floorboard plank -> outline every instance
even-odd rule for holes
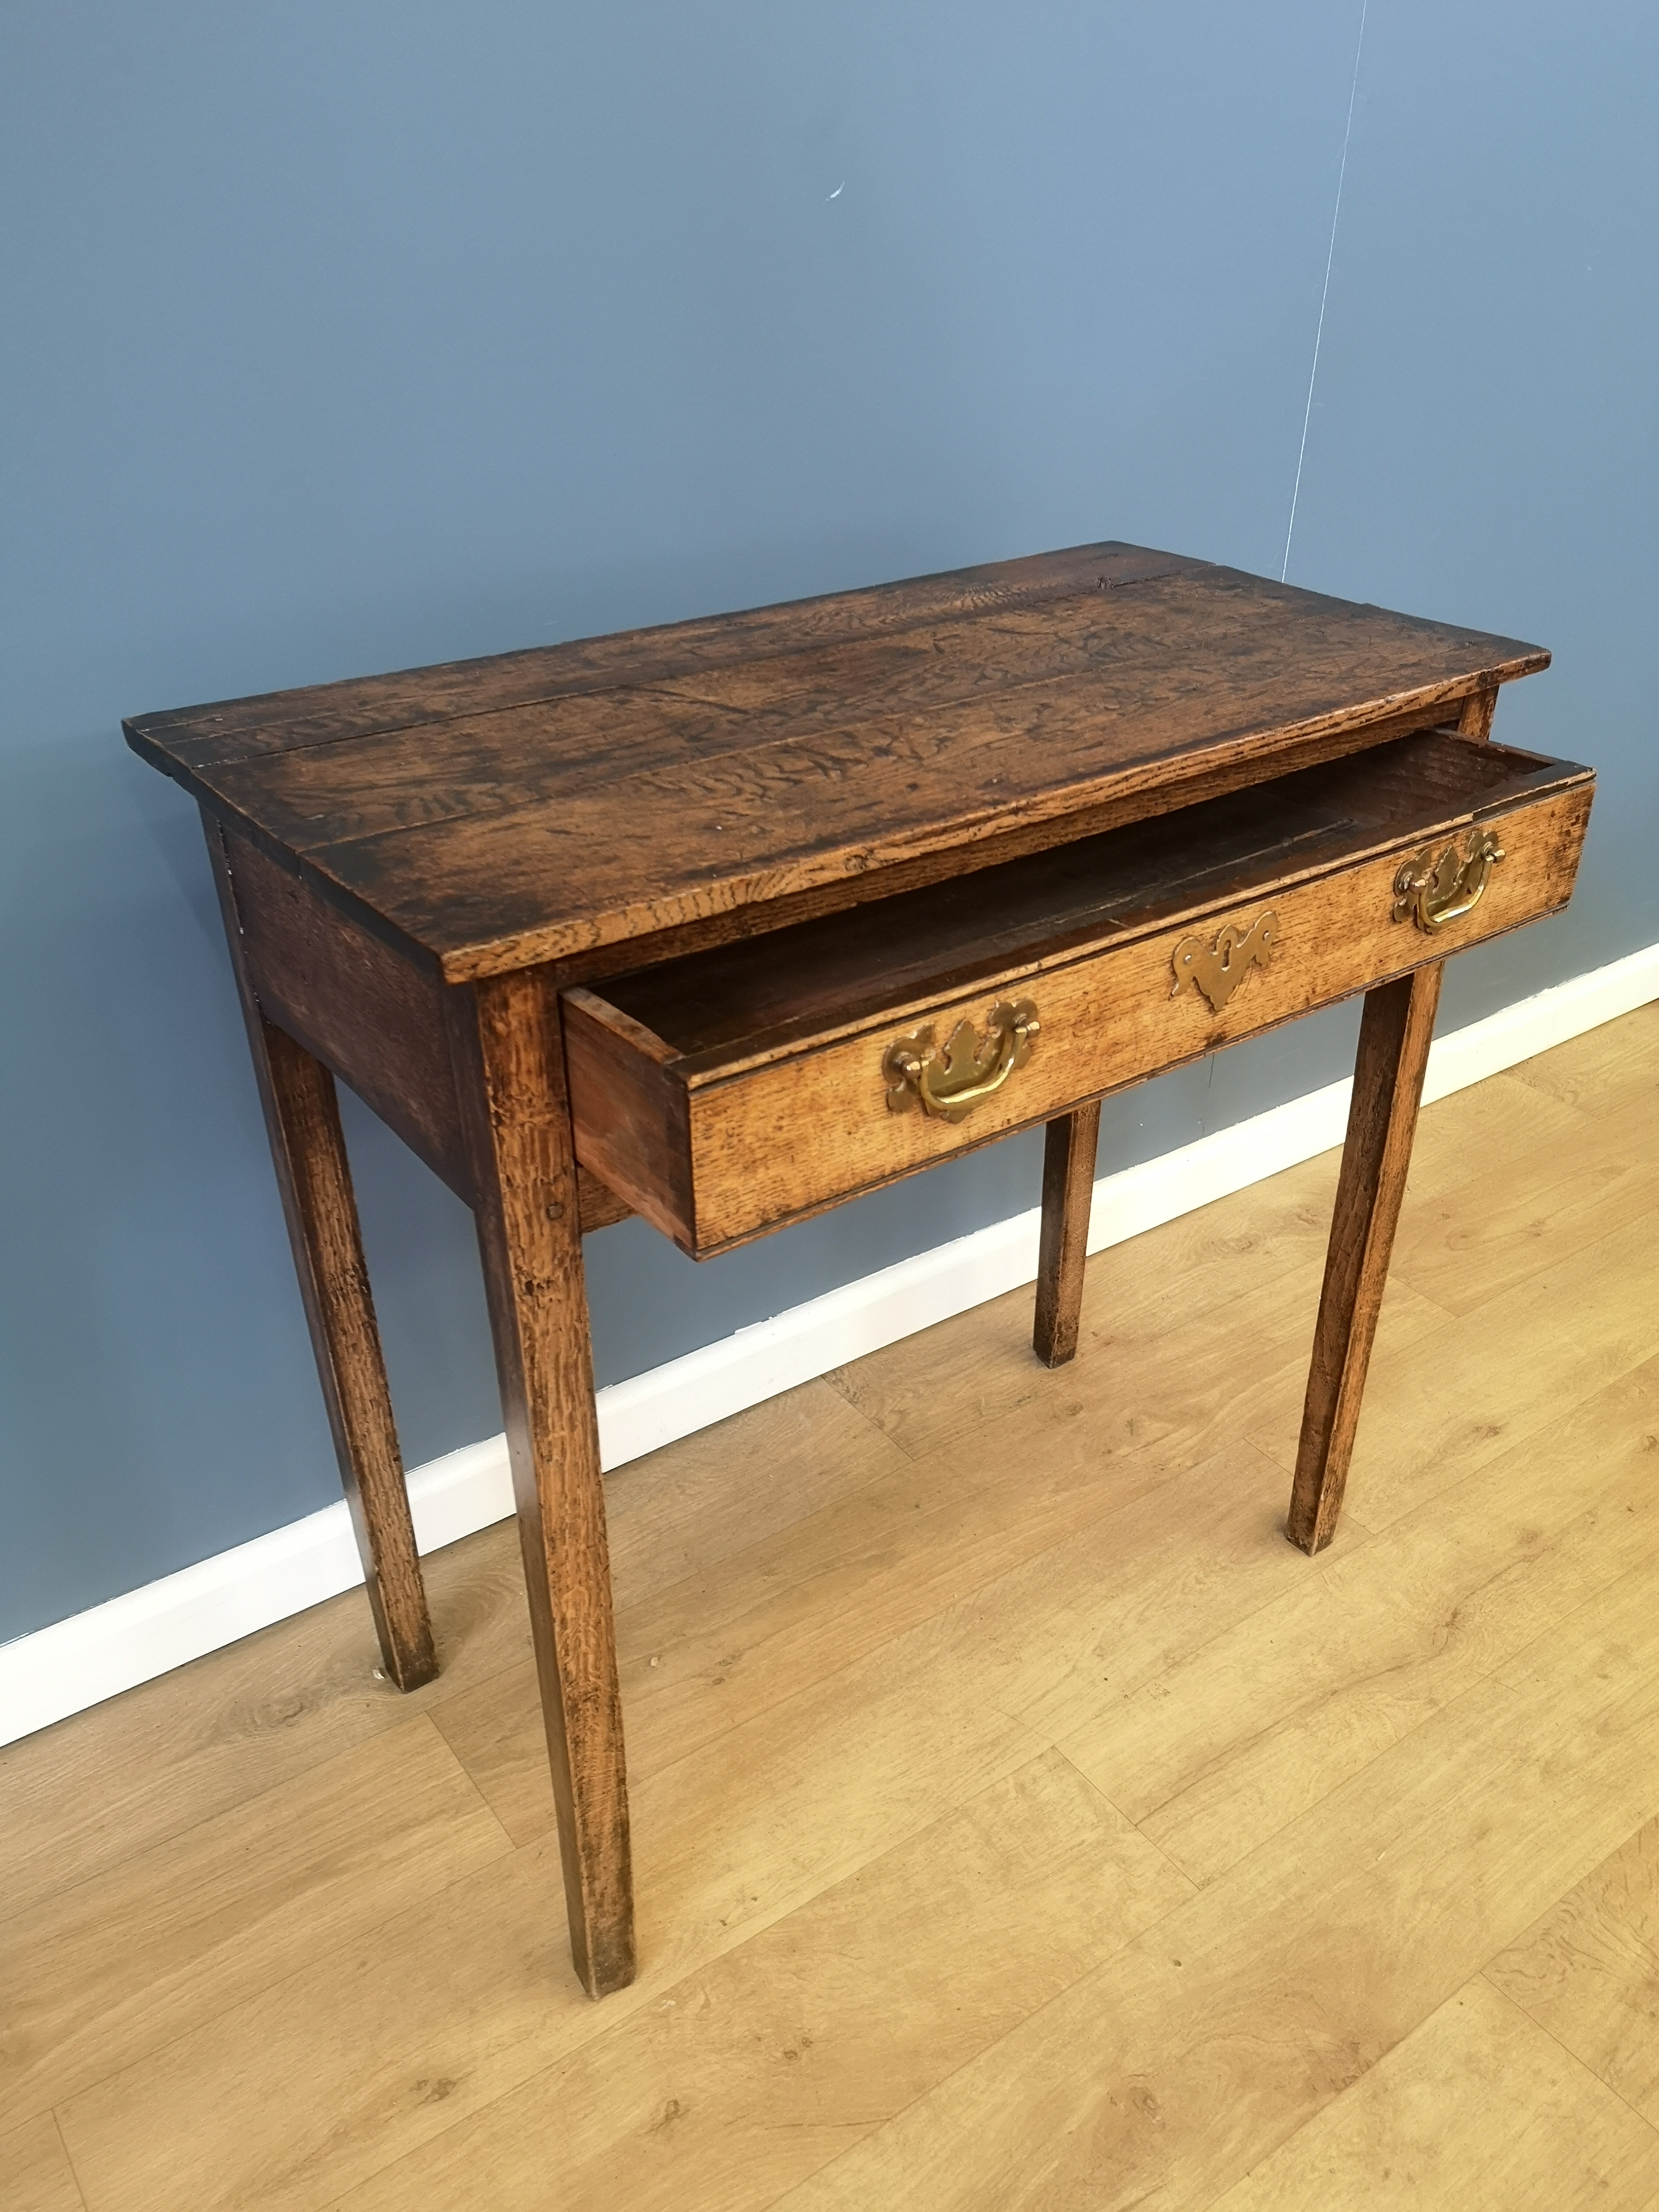
[[[1364,2073],[1611,1848],[1614,1840],[1659,1810],[1659,1567],[1637,1571],[1534,1647],[1511,1681],[1497,1677],[1479,1685],[1134,1943],[779,2203],[791,2212],[851,2212],[899,2201],[929,2212],[1042,2212],[1207,2204]]]
[[[1559,1259],[1547,1249],[1527,1279],[1432,1330],[1389,1328],[1388,1319],[1402,1286],[1391,1279],[1370,1370],[1347,1492],[1347,1502],[1368,1528],[1379,1531],[1432,1500],[1554,1419],[1562,1404],[1580,1401],[1646,1360],[1656,1349],[1652,1316],[1659,1309],[1659,1208],[1631,1206],[1618,1228]],[[1287,1467],[1293,1463],[1295,1431],[1254,1415],[1245,1432]]]
[[[932,2086],[1190,1894],[1190,1888],[1056,1753],[1049,1753],[678,1987],[674,1993],[349,2195],[339,2212],[403,2212],[477,2201],[496,2212],[541,2212],[556,2168],[559,2212],[757,2211]]]
[[[1634,2108],[1659,2127],[1659,1823],[1643,1826],[1486,1967],[1487,1977]]]
[[[362,1590],[352,1591],[0,1750],[0,1922],[73,1882],[109,1875],[121,1863],[374,1739],[513,1662],[529,1638],[521,1575],[510,1531],[492,1529],[435,1555],[426,1564],[444,1673],[437,1682],[406,1696],[377,1675],[379,1650]]]
[[[636,1984],[596,2006],[580,1995],[563,1950],[556,1839],[550,1833],[352,1944],[305,1956],[286,1979],[63,2106],[59,2114],[93,2212],[173,2212],[177,2204],[320,2212],[348,2188],[672,1990],[676,1984],[1027,1763],[1043,1747],[953,1676],[930,1626],[632,1789],[642,1972]]]
[[[1391,1261],[1391,1273],[1449,1313],[1462,1316],[1528,1281],[1543,1263],[1557,1265],[1652,1206],[1654,1112],[1644,1103],[1611,1118],[1562,1109],[1522,1145],[1516,1143],[1517,1116],[1505,1112],[1507,1140],[1483,1153],[1476,1125],[1462,1133],[1455,1150],[1462,1176],[1441,1175],[1425,1188],[1413,1176]],[[1546,1096],[1506,1077],[1459,1095],[1432,1111],[1443,1113],[1501,1083],[1508,1085],[1510,1097],[1552,1103]]]
[[[0,2203],[9,2212],[85,2212],[85,2206],[56,2125],[50,2115],[42,2115],[23,2127],[0,2133]]]
[[[1216,2203],[1212,2212],[1643,2212],[1659,2187],[1659,2135],[1492,1988],[1477,1977],[1442,2006],[1363,2077]]]
[[[1512,1072],[1522,1081],[1559,1101],[1600,1115],[1622,1115],[1634,1102],[1659,1106],[1659,1000],[1654,1000],[1615,1021],[1603,1024],[1522,1064]]]
[[[1129,1685],[1060,1746],[1196,1881],[1210,1880],[1632,1566],[1659,1550],[1659,1493],[1649,1440],[1659,1415],[1659,1356],[1468,1478],[1457,1489],[1322,1567],[1165,1672]],[[1593,1493],[1586,1496],[1585,1467],[1598,1470]]]
[[[1335,1173],[1333,1153],[1094,1259],[1079,1361],[1052,1375],[1030,1357],[1024,1291],[620,1470],[607,1484],[632,1759],[644,1975],[598,2007],[570,1977],[514,1540],[504,1524],[428,1561],[446,1674],[410,1699],[374,1681],[373,1635],[359,1592],[0,1753],[1,2202],[13,2212],[450,2212],[456,2203],[909,2212],[1312,2204],[1659,2203],[1642,2131],[1659,2124],[1659,1008],[1433,1106],[1424,1116],[1342,1531],[1316,1564],[1285,1543],[1281,1528]]]
[[[0,1927],[0,1987],[4,1992],[4,2027],[0,2032],[0,2107],[11,2118],[46,2109],[216,2017],[291,1970],[295,1961],[349,1942],[395,1913],[507,1856],[511,1843],[428,1717],[419,1716],[100,1875],[45,1898]]]

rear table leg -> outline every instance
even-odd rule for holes
[[[399,1688],[409,1691],[434,1678],[438,1669],[332,1075],[286,1032],[264,1021],[247,969],[224,832],[204,820],[306,1313],[386,1674]]]

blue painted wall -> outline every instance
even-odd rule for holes
[[[991,5],[985,0],[853,0],[841,6],[346,0],[226,8],[216,0],[13,0],[0,14],[0,598],[7,997],[0,1112],[6,1310],[0,1318],[0,1634],[22,1632],[329,1503],[337,1487],[192,811],[119,745],[122,713],[505,648],[1115,535],[1277,573],[1282,558],[1353,66],[1358,4]],[[1583,888],[1570,916],[1456,965],[1455,1023],[1659,938],[1651,659],[1659,337],[1653,245],[1659,21],[1650,8],[1371,0],[1290,575],[1297,581],[1552,642],[1559,666],[1505,700],[1503,733],[1595,759],[1605,775]],[[635,1223],[589,1242],[598,1363],[612,1379],[1034,1200],[1036,1152],[1020,1139],[701,1271]],[[415,1462],[499,1426],[469,1217],[365,1115],[349,1121],[408,1457]],[[1354,1019],[1345,1011],[1115,1103],[1102,1165],[1145,1158],[1343,1072]]]

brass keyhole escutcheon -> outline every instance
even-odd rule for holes
[[[1036,1007],[1030,1000],[998,1002],[988,1013],[983,1041],[969,1019],[958,1020],[941,1048],[932,1024],[918,1028],[887,1047],[881,1063],[888,1109],[897,1114],[919,1106],[923,1115],[956,1124],[1002,1089],[1014,1072],[1025,1064],[1041,1026]]]
[[[1279,925],[1276,914],[1269,910],[1249,924],[1227,923],[1209,943],[1197,936],[1188,936],[1178,945],[1171,959],[1175,979],[1170,995],[1173,999],[1187,985],[1206,998],[1215,1012],[1220,1013],[1254,966],[1267,967],[1278,944]]]

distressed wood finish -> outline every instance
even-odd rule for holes
[[[263,1012],[337,1074],[459,1196],[471,1202],[470,1174],[451,1062],[443,986],[434,976],[320,899],[305,881],[282,868],[243,837],[230,835],[206,816],[210,842],[216,840],[234,884],[242,957]]]
[[[1050,1121],[1046,1128],[1039,1258],[1033,1334],[1034,1351],[1048,1368],[1058,1368],[1073,1358],[1077,1350],[1091,1196],[1095,1174],[1100,1116],[1099,1101],[1093,1101]]]
[[[254,846],[219,829],[209,817],[210,838],[216,838],[234,885],[240,955],[264,1013],[336,1073],[469,1205],[473,1199],[469,1155],[453,1076],[445,988],[436,979],[323,902],[304,881],[277,866]],[[583,1233],[628,1218],[633,1210],[585,1169],[578,1176]]]
[[[1232,803],[1212,802],[1207,824],[1119,832],[1073,855],[1077,879],[1070,896],[1030,865],[972,882],[965,908],[915,897],[846,922],[779,937],[566,995],[578,1152],[622,1195],[694,1256],[702,1258],[1273,1026],[1560,907],[1570,895],[1590,800],[1589,771],[1443,737],[1403,742],[1403,763],[1380,756],[1310,775],[1272,827]],[[993,1006],[1025,995],[1042,1022],[1028,1062],[962,1122],[888,1110],[884,1049],[925,1023],[940,1041],[963,1018],[982,1032]],[[1506,853],[1474,910],[1432,938],[1395,917],[1395,878],[1403,858],[1460,835],[1476,819],[1500,829]],[[1177,949],[1271,912],[1279,924],[1272,964],[1249,975],[1219,1010],[1190,985],[1171,994]],[[963,970],[989,968],[964,991]]]
[[[332,1078],[325,1066],[264,1015],[249,975],[237,902],[222,834],[210,818],[204,826],[307,1318],[386,1674],[402,1690],[413,1689],[436,1674],[436,1658]]]
[[[457,994],[451,1008],[459,1092],[468,1117],[478,1230],[507,1436],[558,1826],[573,1959],[583,1986],[595,1997],[627,1985],[635,1972],[627,1795],[605,1513],[581,1255],[576,1170],[568,1113],[556,998],[544,974],[528,970]]]
[[[1297,1547],[1313,1555],[1329,1544],[1339,1516],[1405,1184],[1443,970],[1438,961],[1369,993],[1364,1003],[1347,1129],[1317,1322],[1286,1533]]]
[[[1325,598],[1208,564],[1110,544],[881,590],[520,657],[130,720],[133,746],[333,902],[454,981],[580,955],[659,930],[700,927],[799,894],[852,904],[921,876],[957,875],[988,842],[994,857],[1073,837],[1090,809],[1131,818],[1276,773],[1290,750],[1347,751],[1405,726],[1425,726],[1549,658],[1537,647]]]
[[[1456,726],[1460,733],[1480,742],[1490,738],[1498,696],[1497,685],[1470,694],[1463,702],[1457,718]]]
[[[1410,1137],[1432,986],[1444,953],[1544,914],[1569,896],[1592,792],[1590,772],[1489,743],[1499,686],[1548,663],[1536,646],[1317,595],[1177,556],[1110,542],[823,598],[498,657],[134,718],[131,745],[202,806],[322,1381],[391,1678],[407,1688],[433,1673],[433,1649],[333,1088],[343,1079],[474,1208],[489,1298],[575,1967],[592,1996],[635,1975],[628,1799],[580,1237],[636,1210],[700,1258],[1036,1121],[1048,1122],[1035,1349],[1052,1366],[1075,1355],[1100,1097],[1355,991],[1370,990],[1352,1128],[1332,1246],[1292,1528],[1314,1549],[1334,1525]],[[1010,1076],[961,1121],[890,1109],[882,1054],[908,1025],[985,1021],[1002,997],[1040,1002]],[[1430,840],[1501,822],[1507,855],[1478,905],[1431,939],[1392,916],[1395,871]],[[1188,983],[1272,910],[1278,937],[1236,989],[1201,996]]]

